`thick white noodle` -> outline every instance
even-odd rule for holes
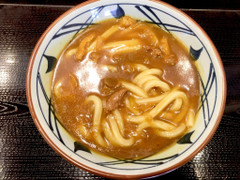
[[[133,93],[141,97],[146,97],[144,98],[148,97],[147,93],[144,91],[139,87],[131,83],[125,81],[121,81],[121,82],[123,86],[124,87]]]
[[[157,130],[156,128],[155,132],[156,134],[162,137],[169,138],[169,139],[177,137],[183,134],[186,128],[185,124],[181,123],[178,127],[172,130],[166,131]]]
[[[160,117],[167,120],[173,120],[173,118],[177,115],[173,112],[169,111],[162,111],[161,115],[158,117]]]
[[[118,41],[110,42],[106,44],[101,48],[106,49],[118,48],[126,47],[128,47],[126,48],[138,46],[141,44],[139,40],[137,39],[131,39],[133,40],[128,40]]]
[[[178,98],[184,99],[182,100],[186,103],[184,104],[188,104],[188,100],[186,95],[185,93],[178,90],[173,90],[173,91],[167,94],[167,96],[166,96],[157,104],[155,108],[154,108],[148,113],[154,118],[156,116],[164,109],[169,105],[170,105],[171,102]]]
[[[116,123],[115,119],[111,119],[111,121],[109,121],[109,123],[105,121],[103,123],[103,128],[105,136],[109,143],[113,144],[111,145],[126,147],[131,146],[134,142],[134,141],[133,137],[129,138],[130,139],[125,139],[121,134],[118,127],[117,122]]]
[[[160,80],[155,76],[151,75],[145,75],[147,76],[143,76],[141,80],[140,80],[136,83],[139,87],[143,87],[144,83],[148,82],[146,81],[154,80],[158,80],[156,81]]]
[[[172,130],[176,128],[177,127],[173,125],[168,123],[161,120],[153,120],[151,121],[145,121],[140,124],[139,125],[137,129],[138,132],[142,131],[144,129],[149,128],[147,127],[154,128],[155,128],[163,130]]]
[[[141,113],[136,109],[134,107],[130,101],[132,101],[128,99],[130,98],[125,98],[125,104],[128,109],[129,110],[131,110],[129,111],[135,115],[140,115]]]
[[[102,109],[102,100],[98,97],[95,95],[91,95],[87,97],[86,101],[87,103],[91,101],[93,102],[94,106],[94,115],[93,120],[94,118],[93,125],[94,126],[99,127],[101,119],[103,107]]]
[[[139,72],[140,70],[140,72],[148,69],[148,67],[142,64],[134,64],[134,66]]]
[[[101,35],[104,40],[106,39],[119,30],[119,25],[115,25],[113,26],[112,26]]]
[[[117,125],[117,122],[114,120],[109,122],[114,138],[119,146],[125,147],[130,146],[134,143],[134,141],[133,137],[129,138],[130,139],[125,139],[120,133],[119,129]]]
[[[121,133],[121,135],[124,135],[124,124],[123,119],[121,115],[121,114],[118,109],[115,109],[113,112],[113,114],[115,118],[118,125],[119,130]]]
[[[122,46],[111,49],[111,52],[114,53],[119,53],[117,54],[124,53],[129,53],[134,52],[141,49],[143,47],[140,45],[135,45],[133,46]]]
[[[87,128],[85,128],[87,127],[81,124],[79,126],[79,131],[82,136],[86,138],[88,138],[89,134],[89,132]]]
[[[147,75],[158,75],[158,76],[162,75],[162,71],[159,69],[151,68],[153,69],[149,69],[145,70],[137,75],[133,80],[134,83],[137,84],[138,84],[138,83],[141,79]]]
[[[139,115],[141,116],[129,116],[127,117],[127,121],[138,124],[143,122],[147,120],[145,119],[150,119],[151,121],[152,117],[148,115],[149,116],[143,115]]]
[[[134,83],[143,89],[146,93],[151,89],[155,87],[161,88],[165,92],[170,90],[170,86],[166,83],[159,79],[160,78],[154,75],[156,75],[160,76],[162,73],[163,72],[159,69],[151,68],[153,69],[149,69],[145,70],[137,75],[133,80]]]
[[[115,138],[109,125],[108,122],[104,121],[103,122],[103,129],[105,136],[109,143],[113,145],[118,146],[118,144]]]
[[[160,102],[166,95],[166,93],[158,96],[147,98],[137,99],[134,101],[138,104],[151,104]]]
[[[167,91],[171,90],[170,89],[169,85],[168,84],[164,82],[159,79],[156,80],[152,79],[148,81],[143,85],[143,88],[146,93],[147,92],[151,89],[155,87],[157,87],[161,89],[166,92]]]
[[[180,110],[180,109],[182,106],[182,99],[181,98],[177,98],[173,103],[171,107],[170,108],[171,111],[176,111]]]
[[[87,97],[86,101],[87,103],[89,102],[93,102],[94,106],[94,112],[93,121],[93,125],[92,129],[93,135],[96,140],[100,145],[105,146],[106,143],[105,142],[102,136],[101,135],[101,130],[100,126],[102,113],[103,108],[102,107],[102,102],[100,98],[95,95],[91,95]]]
[[[119,26],[117,25],[115,25],[111,27],[102,34],[100,38],[101,38],[102,41],[107,39],[109,37],[114,33],[119,30]],[[88,47],[88,51],[94,51],[95,47],[96,49],[97,44],[97,40],[93,41],[93,43]]]
[[[100,65],[100,66],[102,69],[107,70],[111,72],[117,72],[118,70],[116,66],[112,65]]]
[[[176,128],[177,127],[169,123],[165,122],[161,120],[153,120],[153,124],[152,122],[153,126],[153,127],[158,128],[164,130],[172,130]]]
[[[193,109],[190,109],[188,112],[186,119],[186,125],[188,128],[192,128],[194,124],[195,117],[195,113]]]

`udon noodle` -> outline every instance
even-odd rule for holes
[[[52,85],[52,103],[57,117],[66,129],[81,143],[93,150],[115,157],[125,159],[131,159],[142,158],[148,156],[165,149],[182,137],[189,129],[193,127],[199,102],[199,83],[198,74],[191,58],[183,45],[170,34],[153,24],[136,20],[126,16],[119,19],[112,19],[91,26],[77,34],[71,43],[65,48],[60,56],[54,73]]]

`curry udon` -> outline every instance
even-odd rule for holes
[[[88,147],[92,149],[110,156],[123,159],[131,159],[142,158],[158,152],[168,147],[175,142],[181,137],[194,125],[196,112],[199,104],[199,99],[200,95],[198,74],[190,56],[183,45],[170,34],[157,26],[153,24],[140,21],[126,16],[119,19],[111,19],[91,26],[77,34],[71,43],[65,48],[60,56],[54,72],[52,83],[52,102],[57,118],[76,140]]]

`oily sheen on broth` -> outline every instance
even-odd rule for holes
[[[199,105],[200,90],[198,73],[185,47],[170,34],[153,24],[136,20],[130,17],[126,16],[119,19],[110,19],[91,26],[77,34],[71,43],[62,51],[55,69],[52,84],[52,102],[57,118],[75,139],[85,146],[106,155],[122,159],[136,159],[146,157],[161,151],[165,149],[174,143],[180,138],[194,125],[195,119],[195,115]]]

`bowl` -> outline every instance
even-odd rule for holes
[[[52,23],[40,38],[35,47],[31,56],[27,72],[26,86],[27,90],[27,98],[30,111],[37,128],[43,137],[50,146],[65,159],[78,167],[104,177],[121,179],[128,178],[145,178],[164,174],[173,170],[185,164],[204,148],[214,134],[220,122],[224,109],[226,97],[226,83],[224,70],[221,59],[214,45],[208,36],[200,26],[190,17],[180,10],[170,5],[160,1],[144,0],[132,1],[134,0],[117,0],[113,1],[105,0],[96,1],[94,0],[80,4],[67,11]],[[198,68],[201,88],[201,103],[195,125],[174,145],[162,152],[143,159],[135,160],[121,160],[101,155],[90,150],[76,142],[66,131],[58,121],[54,114],[54,110],[51,104],[51,96],[50,89],[53,72],[58,56],[62,50],[71,40],[76,33],[90,25],[109,18],[119,18],[125,15],[128,15],[134,18],[142,20],[151,21],[172,34],[184,44],[188,50]]]

